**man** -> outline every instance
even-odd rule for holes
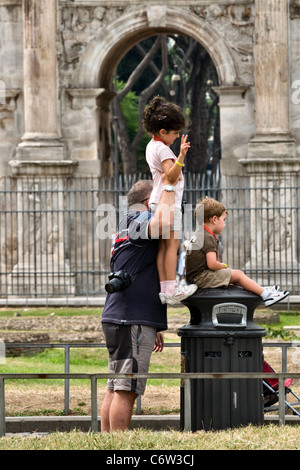
[[[115,373],[148,373],[151,354],[153,350],[159,352],[163,350],[164,343],[161,331],[167,329],[166,305],[161,304],[159,297],[160,286],[156,264],[159,236],[168,236],[173,220],[174,194],[175,187],[170,185],[167,177],[163,175],[164,187],[158,209],[153,217],[149,211],[148,203],[153,187],[152,181],[145,180],[139,181],[132,187],[127,196],[129,210],[121,220],[113,247],[111,261],[111,268],[114,273],[124,270],[130,275],[130,285],[124,284],[122,289],[107,295],[102,317],[102,326],[109,354],[109,371]],[[106,395],[101,408],[101,431],[126,430],[129,426],[135,400],[139,394],[143,394],[146,386],[146,379],[119,379],[108,380]],[[114,284],[115,280],[110,281]]]

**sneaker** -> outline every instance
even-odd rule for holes
[[[160,297],[161,304],[165,304],[166,302],[166,294],[161,292],[159,294],[159,299]]]
[[[170,305],[174,305],[194,294],[198,288],[198,286],[194,284],[189,284],[191,285],[179,285],[175,290],[172,296],[167,296],[166,294],[166,303]]]
[[[270,289],[269,295],[264,299],[264,303],[266,307],[268,307],[282,300],[288,296],[289,295],[289,291],[279,291],[275,289]]]
[[[280,286],[279,285],[276,285],[272,286],[268,286],[265,288],[278,291],[280,290]]]

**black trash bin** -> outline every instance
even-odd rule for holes
[[[262,344],[262,339],[266,334],[265,329],[255,324],[253,320],[254,311],[262,302],[261,297],[239,287],[231,285],[227,288],[205,289],[200,289],[192,296],[181,302],[189,308],[191,317],[190,323],[178,329],[178,334],[181,338],[182,372],[205,372],[209,373],[238,372],[262,372],[263,359]],[[262,379],[191,379],[191,430],[218,430],[250,424],[258,425],[263,424],[263,400]],[[182,385],[181,390],[181,411],[180,415],[181,429],[184,430],[184,389]]]

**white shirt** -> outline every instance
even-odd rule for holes
[[[147,144],[146,150],[146,159],[152,174],[153,182],[153,190],[148,204],[154,203],[158,204],[161,197],[162,189],[164,185],[161,178],[161,174],[164,172],[162,166],[162,162],[165,160],[170,159],[175,162],[177,159],[175,155],[171,149],[165,144],[161,141],[157,141],[153,139]],[[182,173],[176,185],[175,196],[175,207],[181,207],[184,184],[184,179]]]

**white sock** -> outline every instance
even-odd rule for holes
[[[262,299],[264,300],[268,297],[270,293],[268,289],[266,288],[265,288],[261,295]]]
[[[171,296],[173,295],[175,290],[177,286],[177,284],[176,280],[167,280],[169,281],[165,281],[166,285],[166,292],[165,290],[166,295]]]

